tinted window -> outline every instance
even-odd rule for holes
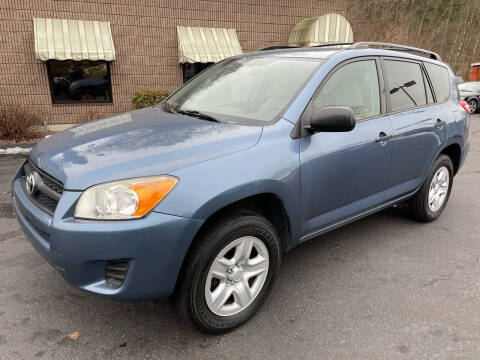
[[[390,111],[395,112],[420,106],[427,104],[426,103],[426,95],[422,72],[420,65],[416,63],[407,62],[392,60],[386,60],[384,63],[387,82],[387,95],[390,100]]]
[[[337,106],[344,106],[352,108],[357,120],[380,115],[380,98],[377,69],[376,64],[374,60],[366,60],[348,64],[342,67],[333,74],[317,94],[313,100],[312,105],[314,111],[322,107]]]
[[[68,60],[64,61],[52,60],[47,62],[47,68],[51,89],[52,99],[53,103],[72,103],[95,102],[112,102],[110,82],[110,75],[108,63],[104,61],[78,61]]]
[[[437,102],[441,103],[447,101],[450,95],[450,80],[449,76],[448,71],[445,67],[429,63],[424,63],[432,83],[434,91],[436,96]]]

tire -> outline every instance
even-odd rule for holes
[[[173,298],[174,305],[183,319],[192,324],[205,333],[217,334],[227,332],[245,322],[255,314],[264,302],[272,286],[280,265],[281,257],[280,241],[275,229],[265,218],[251,211],[237,211],[218,220],[211,224],[201,233],[192,246],[186,258]],[[267,267],[260,274],[247,279],[255,262],[258,267]],[[246,252],[241,251],[251,240],[252,248],[248,260],[244,260]],[[213,301],[215,290],[221,295],[216,299],[227,299],[221,307],[223,300]],[[239,266],[233,265],[241,254],[244,254]],[[245,297],[247,293],[241,290],[248,286],[249,297]],[[215,278],[220,271],[222,277]],[[233,291],[229,297],[228,290]],[[224,265],[228,261],[228,266]]]
[[[416,194],[407,202],[407,211],[410,217],[416,220],[424,222],[430,222],[438,218],[444,210],[449,198],[453,182],[453,176],[454,174],[452,161],[447,155],[440,155],[433,164],[423,184]],[[444,173],[443,168],[448,172],[448,183],[446,186],[444,182],[438,182],[438,175],[441,177]],[[435,175],[437,178],[435,182],[439,183],[439,187],[435,187],[434,180]],[[429,194],[432,189],[432,196],[429,200]],[[444,195],[440,195],[443,191],[447,191]],[[438,193],[438,197],[434,196]],[[433,202],[429,201],[433,198]],[[438,198],[438,202],[434,200]]]
[[[471,100],[468,100],[468,104],[470,108],[472,114],[476,113],[478,110],[478,104],[477,100],[473,99],[469,99]]]

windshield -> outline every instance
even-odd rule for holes
[[[459,90],[461,91],[476,92],[480,92],[480,83],[464,83],[459,85],[458,86]]]
[[[276,121],[302,88],[322,61],[317,59],[312,59],[261,57],[246,57],[227,60],[209,68],[197,76],[172,95],[164,105],[164,109],[186,113],[194,111],[198,115],[199,113],[217,121],[250,125],[264,125]]]

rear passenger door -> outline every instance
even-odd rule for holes
[[[387,184],[386,199],[391,199],[410,193],[422,184],[424,177],[440,148],[447,139],[445,115],[441,108],[435,101],[430,84],[425,72],[422,62],[407,59],[391,58],[382,58],[382,65],[386,87],[387,107],[393,129],[393,147],[391,169]]]

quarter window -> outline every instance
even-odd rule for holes
[[[91,61],[85,60],[79,61],[67,60],[65,61],[51,60],[47,62],[47,68],[51,91],[52,103],[99,103],[112,102],[111,86],[109,64],[105,61]]]
[[[356,120],[360,120],[371,117],[380,115],[380,95],[377,69],[375,60],[364,60],[345,65],[339,69],[330,77],[322,88],[315,96],[312,103],[313,111],[317,110],[323,107],[328,107],[343,106],[351,108],[355,114]]]
[[[424,63],[431,80],[436,97],[438,103],[442,103],[448,100],[450,95],[450,79],[448,71],[445,67],[429,63]]]
[[[391,112],[395,112],[426,105],[426,92],[421,68],[418,63],[398,61],[396,60],[385,60],[384,65],[387,82],[387,95],[389,99]]]

